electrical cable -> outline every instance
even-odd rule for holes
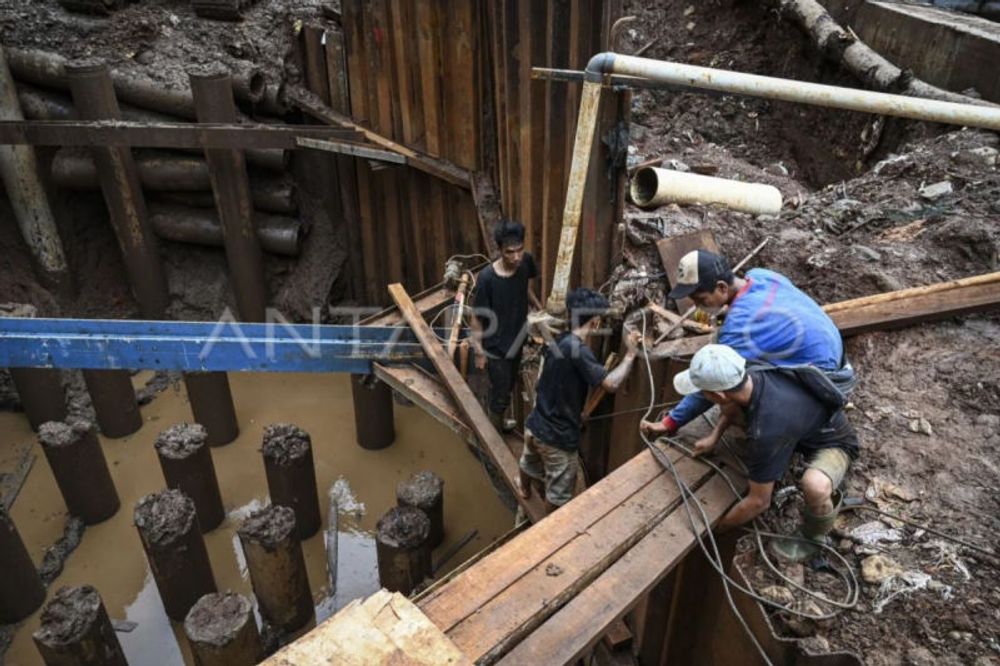
[[[758,594],[752,589],[745,587],[733,579],[725,572],[710,521],[703,507],[689,487],[681,478],[670,458],[651,442],[640,428],[640,436],[656,460],[672,474],[681,492],[681,497],[694,534],[701,550],[711,565],[721,577],[727,600],[734,614],[767,664],[771,662],[735,605],[730,588],[734,587],[759,602],[771,608],[814,620],[828,619],[838,614],[839,610],[821,615],[806,613],[777,603]],[[843,602],[831,600],[799,585],[777,570],[767,555],[763,542],[763,537],[776,537],[812,543],[814,541],[798,536],[782,535],[760,531],[755,519],[753,526],[757,548],[774,573],[797,588],[818,599],[839,609],[853,608],[858,600],[860,587],[849,563],[839,552],[825,544],[817,544],[829,551],[843,564],[848,575],[836,570],[846,585],[847,591]],[[723,477],[737,499],[743,498],[727,474],[717,464],[698,458],[699,462],[707,465]],[[710,553],[703,540],[699,524],[690,508],[691,500],[698,509],[712,552]],[[666,436],[667,441],[690,457],[694,458],[691,451],[675,439]],[[643,354],[650,386],[654,386],[651,362],[644,349]],[[644,419],[648,418],[654,409],[655,393],[651,392],[650,401]],[[647,315],[643,311],[643,337],[645,338],[647,326]]]

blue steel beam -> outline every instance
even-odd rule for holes
[[[372,362],[389,363],[422,360],[424,356],[421,346],[408,328],[272,323],[246,323],[227,320],[216,322],[193,322],[19,318],[0,318],[0,367],[25,367],[91,369],[146,369],[192,371],[341,372],[370,374]],[[447,336],[447,330],[438,329],[439,336]]]

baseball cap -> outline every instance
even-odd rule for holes
[[[679,262],[676,280],[669,294],[669,298],[676,300],[684,298],[697,291],[711,291],[717,282],[731,271],[728,262],[724,257],[706,250],[695,250],[684,255]]]
[[[709,391],[722,392],[734,389],[742,383],[746,373],[746,360],[728,345],[710,344],[703,347],[693,356],[689,369],[674,376],[674,386],[678,393],[686,395],[700,391]]]

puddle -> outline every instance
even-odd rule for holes
[[[329,524],[327,501],[331,487],[339,506],[337,590],[330,596],[323,529],[302,544],[319,622],[353,599],[379,589],[373,533],[376,520],[395,503],[395,485],[415,471],[431,469],[445,479],[445,541],[436,552],[441,553],[473,528],[480,534],[446,565],[443,574],[510,529],[513,517],[496,496],[481,466],[457,436],[417,408],[395,407],[397,440],[391,447],[378,451],[361,450],[355,440],[349,376],[333,374],[268,374],[234,373],[229,376],[242,432],[235,443],[211,449],[228,517],[220,527],[205,536],[218,588],[248,594],[252,591],[235,528],[241,518],[267,503],[268,498],[260,447],[264,425],[291,421],[312,435],[324,526]],[[117,634],[131,666],[191,664],[182,630],[165,616],[132,520],[132,510],[139,497],[164,488],[153,445],[158,432],[172,424],[192,419],[183,389],[165,391],[141,409],[145,424],[141,430],[128,438],[101,441],[123,506],[112,519],[86,529],[82,542],[48,592],[64,585],[92,584],[100,591],[110,616],[138,623],[133,632]],[[11,512],[35,562],[40,562],[44,549],[62,535],[66,511],[46,461],[35,444],[37,459]],[[35,441],[23,415],[0,411],[0,471],[9,471],[23,455],[24,445]],[[29,634],[37,628],[39,611],[21,625],[6,656],[6,663],[19,666],[42,663]],[[144,384],[150,373],[141,373],[134,378],[136,385]]]

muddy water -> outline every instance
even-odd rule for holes
[[[311,434],[325,526],[327,489],[341,476],[365,511],[356,517],[340,515],[337,595],[329,595],[323,530],[304,543],[308,573],[320,621],[352,599],[378,589],[373,530],[380,515],[395,503],[395,485],[417,470],[432,469],[445,480],[445,541],[436,552],[440,553],[475,527],[480,534],[451,561],[445,572],[511,528],[512,516],[495,495],[483,469],[458,437],[417,408],[395,407],[396,443],[382,451],[366,451],[355,444],[350,382],[346,374],[230,374],[241,434],[235,442],[212,451],[227,514],[224,524],[205,536],[219,589],[252,594],[235,527],[241,517],[266,504],[268,499],[260,448],[263,427],[274,422],[293,422]],[[133,505],[141,496],[164,488],[153,444],[160,430],[192,418],[182,386],[168,389],[142,409],[144,428],[128,438],[101,441],[123,506],[111,520],[88,528],[78,549],[70,556],[65,569],[49,589],[49,599],[59,586],[91,584],[101,592],[110,617],[139,623],[132,632],[118,634],[131,666],[192,663],[180,625],[172,624],[165,615],[132,522]],[[11,513],[36,563],[40,561],[44,550],[62,534],[66,511],[51,473],[36,443],[37,459]],[[1,412],[0,417],[0,470],[10,471],[33,436],[23,415]],[[21,666],[42,663],[31,639],[40,611],[21,625],[6,656],[6,664]],[[135,376],[137,386],[145,382],[149,374]]]

